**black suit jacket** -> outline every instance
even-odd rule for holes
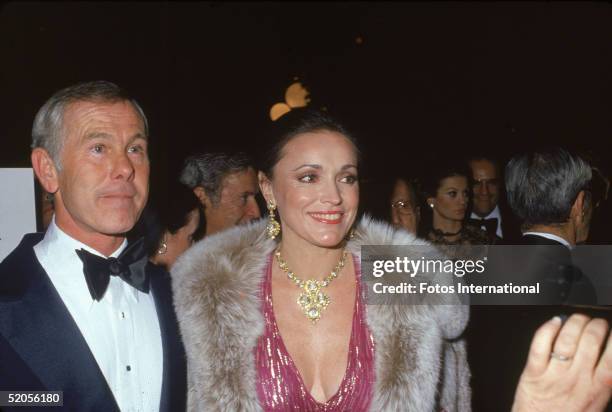
[[[19,245],[0,265],[0,390],[30,390],[63,391],[63,410],[84,411],[118,411],[118,406],[104,377],[77,326],[46,273],[36,258],[33,248],[42,238],[43,234],[31,234],[25,236]],[[186,359],[173,307],[169,273],[149,263],[147,270],[158,316],[162,338],[163,358],[155,361],[163,362],[163,372],[160,411],[180,411],[186,409]],[[14,408],[20,412],[24,408]]]
[[[577,273],[571,262],[570,250],[558,242],[539,236],[529,235],[521,237],[520,244],[532,246],[521,255],[522,262],[516,262],[516,269],[509,268],[509,272],[515,272],[525,267],[530,273],[525,278],[538,279],[562,279],[557,288],[552,289],[546,298],[547,306],[473,306],[469,323],[466,332],[468,359],[472,374],[473,412],[510,411],[516,387],[526,362],[531,341],[537,328],[554,316],[582,313],[592,316],[610,318],[612,311],[606,308],[583,307],[571,305],[577,301],[595,300],[593,285],[585,278],[581,278],[581,273]]]

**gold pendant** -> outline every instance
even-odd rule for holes
[[[305,281],[301,287],[304,291],[300,295],[297,301],[298,304],[302,309],[308,319],[315,323],[320,319],[322,311],[329,305],[330,299],[326,294],[321,291],[322,283],[313,279]]]

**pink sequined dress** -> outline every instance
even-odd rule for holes
[[[265,331],[258,341],[255,351],[257,374],[257,392],[262,408],[266,411],[315,411],[319,412],[366,411],[370,405],[374,380],[374,342],[366,324],[358,261],[354,258],[356,273],[356,295],[347,366],[344,377],[337,392],[326,403],[320,403],[312,397],[305,386],[299,373],[280,336],[273,311],[271,289],[272,255],[268,263],[262,287],[263,312],[265,320]]]

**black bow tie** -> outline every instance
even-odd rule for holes
[[[480,227],[485,226],[487,233],[491,235],[495,235],[497,231],[498,221],[498,219],[496,218],[481,219],[479,218],[473,219],[475,218],[470,218],[467,222],[478,227]]]
[[[91,295],[93,299],[100,301],[104,295],[110,281],[110,276],[118,276],[130,285],[147,294],[149,290],[149,280],[145,269],[148,259],[145,249],[143,240],[142,238],[130,244],[117,258],[106,258],[98,256],[83,249],[74,250],[83,263],[83,269],[86,281]]]

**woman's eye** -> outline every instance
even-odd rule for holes
[[[314,174],[310,174],[302,176],[298,179],[300,182],[307,183],[311,183],[315,181],[316,177]]]
[[[357,180],[357,176],[353,175],[348,175],[341,179],[341,182],[351,184],[355,183]]]
[[[457,195],[457,192],[455,191],[452,191],[448,192],[449,196],[454,197],[458,196]]]

